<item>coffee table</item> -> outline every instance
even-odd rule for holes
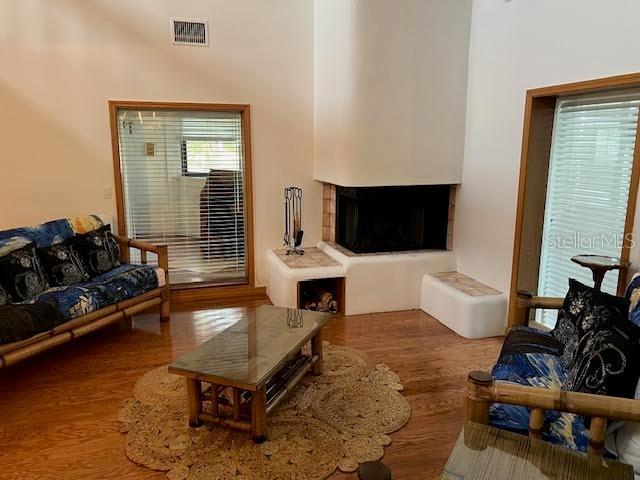
[[[190,427],[197,427],[208,423],[252,432],[255,443],[266,441],[267,416],[293,387],[310,371],[316,375],[322,374],[322,329],[332,314],[263,305],[195,349],[175,360],[169,367],[169,372],[186,377]],[[222,414],[220,402],[223,390],[230,390],[232,413],[227,415]],[[303,355],[302,347],[311,342],[311,355]],[[206,401],[211,402],[210,408],[204,409],[202,404]],[[242,416],[249,409],[248,419]]]
[[[586,454],[561,447],[547,442],[480,424],[469,422],[465,426],[445,467],[440,480],[469,480],[476,479],[509,480],[515,479],[530,480],[554,479],[573,480],[633,480],[633,468],[629,465],[611,460],[604,461],[601,457],[588,458]]]

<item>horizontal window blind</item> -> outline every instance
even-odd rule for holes
[[[242,116],[241,112],[160,110],[153,111],[124,108],[118,110],[119,146],[127,234],[132,238],[168,244],[170,271],[173,283],[236,283],[247,281],[245,181]]]
[[[610,94],[588,95],[562,98],[557,100],[553,131],[543,230],[543,238],[539,273],[538,296],[564,297],[568,289],[568,278],[574,278],[588,285],[593,285],[591,271],[570,261],[571,257],[580,254],[598,254],[619,257],[622,249],[640,101],[640,91],[630,90]],[[612,293],[617,291],[618,271],[611,271],[605,277],[601,290]],[[537,321],[551,327],[555,325],[557,311],[548,310],[538,313]]]

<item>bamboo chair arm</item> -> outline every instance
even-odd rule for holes
[[[558,309],[562,308],[564,302],[564,298],[560,297],[532,297],[530,303],[532,309]]]
[[[516,296],[516,304],[517,308],[540,309],[558,309],[562,308],[564,300],[562,297],[545,297],[533,296],[529,291],[518,290]]]
[[[117,235],[114,236],[121,246],[129,248],[135,248],[139,250],[144,251],[151,252],[157,254],[159,249],[162,245],[155,245],[148,242],[143,241],[129,238]]]
[[[591,417],[591,425],[589,435],[589,454],[600,456],[603,449],[607,420],[615,420],[640,422],[640,401],[631,399],[581,393],[534,387],[492,380],[491,375],[485,372],[472,371],[468,376],[466,406],[466,420],[488,424],[489,408],[491,403],[502,403],[529,407],[531,411],[529,429],[531,437],[540,438],[544,424],[544,411],[552,410]]]
[[[532,310],[539,309],[553,309],[557,310],[563,307],[564,298],[552,297],[543,297],[533,296],[531,292],[520,290],[516,291],[515,306],[515,314],[513,318],[513,323],[508,326],[507,330],[514,326],[525,326],[529,325]]]
[[[120,246],[120,257],[122,261],[128,263],[130,260],[131,249],[134,248],[140,251],[140,262],[144,265],[148,264],[148,253],[150,252],[157,255],[157,265],[164,271],[164,283],[160,307],[161,321],[169,321],[170,317],[170,285],[168,245],[164,244],[154,244],[136,239],[132,239],[122,236],[114,235]]]

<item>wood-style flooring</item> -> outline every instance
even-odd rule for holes
[[[241,305],[192,311],[174,312],[170,324],[160,324],[157,314],[138,315],[133,320],[109,327],[0,372],[0,480],[66,479],[164,479],[165,475],[136,465],[129,461],[123,451],[124,436],[118,432],[117,415],[121,402],[130,396],[136,380],[148,370],[167,363],[223,329],[260,302],[246,302]],[[405,388],[403,392],[413,408],[412,418],[405,428],[392,435],[393,443],[387,448],[383,461],[392,469],[395,480],[437,478],[447,459],[463,424],[463,399],[467,372],[474,369],[489,370],[497,357],[503,338],[468,340],[460,337],[420,310],[344,317],[336,316],[326,328],[326,340],[366,351],[376,363],[387,363],[400,376]],[[355,479],[356,475],[335,474],[335,479]]]

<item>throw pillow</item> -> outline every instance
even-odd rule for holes
[[[13,303],[29,300],[48,288],[48,285],[44,271],[36,252],[36,247],[35,243],[31,243],[23,247],[13,251],[0,258],[0,282]]]
[[[93,277],[104,273],[111,270],[120,264],[120,250],[119,245],[112,233],[109,224],[86,234],[76,236],[76,244],[89,271],[89,274]]]
[[[587,393],[633,398],[640,374],[640,328],[627,320],[625,316],[616,317],[610,316],[605,323],[600,323],[583,334],[578,343],[573,362],[567,373],[567,377],[562,389]]]
[[[62,318],[57,309],[54,300],[49,302],[37,302],[32,304],[16,305],[7,305],[0,307],[0,345],[11,343],[27,339],[39,333],[48,331],[60,324],[64,322],[64,318]]]
[[[551,334],[564,345],[561,361],[565,368],[569,368],[573,363],[581,338],[588,332],[599,326],[604,326],[616,321],[626,321],[629,308],[629,301],[624,298],[605,293],[584,285],[576,280],[569,279],[569,290],[563,302],[563,306],[559,311],[556,325]]]
[[[61,243],[47,247],[38,250],[39,255],[51,286],[66,286],[89,280],[90,278],[88,271],[75,245],[76,241],[74,237]]]

